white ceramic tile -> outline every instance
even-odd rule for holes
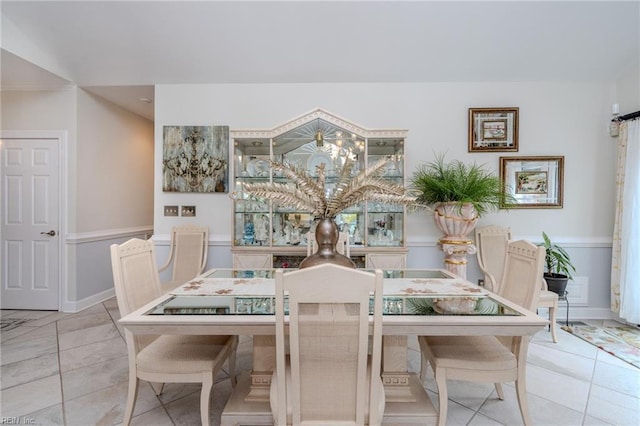
[[[566,407],[579,412],[584,412],[588,398],[590,383],[586,381],[579,380],[572,377],[532,365],[528,365],[526,373],[526,389],[529,394],[538,396],[555,402]]]
[[[113,322],[110,316],[106,310],[101,311],[103,312],[94,313],[78,317],[73,317],[62,319],[58,321],[58,331],[61,335],[66,333],[89,328],[105,324],[112,324]]]
[[[476,412],[476,411],[469,408],[463,405],[457,403],[451,400],[448,400],[447,410],[447,414],[446,425],[466,425],[472,418]],[[437,395],[431,395],[432,402],[438,411],[439,400]]]
[[[59,335],[59,342],[60,350],[65,350],[77,347],[118,337],[121,335],[113,323],[109,322],[104,324],[93,327],[81,329],[62,334]]]
[[[22,424],[44,425],[49,426],[65,425],[64,421],[63,408],[62,404],[56,404],[54,405],[25,415]]]
[[[26,340],[22,338],[28,335],[25,334],[0,345],[0,365],[5,365],[28,359],[36,358],[44,355],[57,353],[58,349],[58,343],[55,334],[52,335]]]
[[[595,418],[590,416],[585,416],[582,426],[619,426],[609,423],[608,423],[600,419]],[[633,425],[636,426],[638,425]]]
[[[528,393],[527,398],[531,420],[533,425],[579,425],[582,418],[582,413],[547,399],[536,396]],[[522,418],[514,386],[503,386],[505,396],[505,400],[499,400],[494,392],[492,396],[481,408],[479,412],[492,419],[506,425],[518,425],[522,424]]]
[[[158,397],[165,405],[171,402],[185,397],[195,393],[199,394],[201,389],[201,385],[196,383],[165,383],[162,392]]]
[[[594,418],[616,425],[637,425],[640,418],[640,391],[634,395],[629,395],[617,392],[593,384],[587,409],[587,414]]]
[[[48,311],[26,310],[15,310],[10,314],[6,316],[7,318],[26,319],[35,320],[43,318],[53,314],[57,311]]]
[[[184,397],[171,402],[164,406],[175,425],[195,425],[200,424],[200,404],[199,400],[200,396],[200,391],[194,392]],[[220,419],[217,419],[217,422],[212,420],[211,424],[219,424]]]
[[[453,422],[446,424],[455,425],[479,426],[499,426],[503,425],[503,424],[482,414],[478,413],[474,413],[474,415],[469,422],[457,422],[453,423]]]
[[[23,416],[30,413],[58,404],[62,402],[60,379],[58,375],[54,375],[0,391],[0,399],[3,403],[0,407],[0,416],[5,417]]]
[[[60,351],[60,367],[61,371],[65,372],[84,367],[111,359],[127,356],[127,351],[126,344],[122,338],[118,337],[94,343],[76,347],[71,349]]]
[[[1,388],[4,389],[54,375],[59,373],[59,368],[58,355],[56,352],[44,355],[34,358],[1,366],[0,382]]]
[[[133,426],[173,426],[174,424],[166,411],[164,407],[159,407],[144,413],[133,417],[130,425]]]
[[[622,367],[604,362],[597,362],[593,380],[593,384],[622,393],[629,395],[636,396],[640,395],[640,369],[634,368]]]
[[[24,342],[32,340],[39,339],[45,337],[57,337],[56,325],[55,323],[51,323],[46,325],[38,327],[34,327],[24,326],[27,332],[13,338],[11,340],[3,341],[3,347],[5,344],[15,344],[19,342]]]
[[[105,309],[109,310],[112,309],[118,309],[118,306],[116,297],[111,297],[113,298],[108,299],[102,303]]]
[[[558,342],[554,343],[550,340],[538,339],[540,338],[534,339],[534,343],[543,347],[551,349],[559,350],[589,358],[595,359],[597,354],[598,349],[594,346],[575,336],[563,330],[558,330]]]
[[[595,363],[595,359],[578,355],[550,347],[533,344],[530,344],[527,356],[528,364],[540,367],[566,375],[585,381],[590,381],[593,375]]]
[[[471,409],[477,410],[491,394],[494,390],[494,385],[490,383],[473,382],[456,380],[447,380],[447,385],[448,399]],[[426,389],[437,394],[438,390],[435,381],[432,369],[428,365],[423,380],[423,384]]]
[[[126,407],[127,393],[127,389],[128,383],[120,383],[74,399],[65,401],[64,408],[68,425],[112,425],[122,423],[124,418],[124,411]],[[155,396],[149,385],[145,382],[140,382],[134,415],[145,413],[160,406],[160,402]]]
[[[62,380],[65,402],[102,389],[128,381],[128,357],[124,356],[66,372],[62,372]]]
[[[0,343],[5,343],[17,337],[33,331],[39,327],[33,327],[22,325],[7,331],[0,332]]]
[[[31,320],[28,323],[29,326],[42,326],[68,317],[74,314],[69,313],[60,312],[54,312],[51,314],[39,319]]]

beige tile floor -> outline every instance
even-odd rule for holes
[[[118,322],[119,314],[114,298],[78,313],[70,314],[46,311],[0,311],[3,319],[24,319],[24,323],[1,334],[0,355],[0,423],[15,423],[41,425],[116,425],[121,423],[126,399],[128,369],[126,348]],[[638,425],[640,416],[640,370],[559,329],[559,343],[553,344],[548,331],[544,330],[535,335],[530,346],[527,373],[528,400],[534,425]],[[505,386],[506,400],[498,400],[492,385],[450,381],[448,385],[450,395],[448,425],[521,425],[513,384]],[[157,398],[149,385],[143,382],[140,388],[133,425],[199,425],[199,384],[167,384],[162,395]],[[217,425],[231,388],[226,371],[217,376],[212,399],[212,424]],[[251,366],[251,337],[242,337],[238,355],[238,370],[249,370]],[[412,338],[409,350],[410,371],[418,371],[420,363],[417,342]],[[430,370],[426,375],[425,386],[436,407],[438,397]]]

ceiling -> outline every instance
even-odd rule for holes
[[[154,103],[142,103],[139,98],[153,99],[153,85],[162,84],[370,82],[613,81],[622,70],[640,61],[640,1],[492,1],[278,1],[43,1],[0,1],[2,17],[2,89],[48,89],[75,84],[152,120]]]

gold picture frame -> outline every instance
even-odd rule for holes
[[[485,152],[489,151],[498,152],[518,152],[518,121],[519,107],[492,108],[469,108],[468,129],[468,152]]]
[[[563,200],[564,156],[528,156],[526,157],[500,157],[500,179],[508,199],[514,200],[508,204],[504,204],[502,208],[514,209],[521,208],[563,208]]]

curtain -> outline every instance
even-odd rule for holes
[[[616,206],[612,254],[611,289],[611,309],[621,318],[630,323],[640,324],[640,119],[621,123],[617,155],[616,186]]]

